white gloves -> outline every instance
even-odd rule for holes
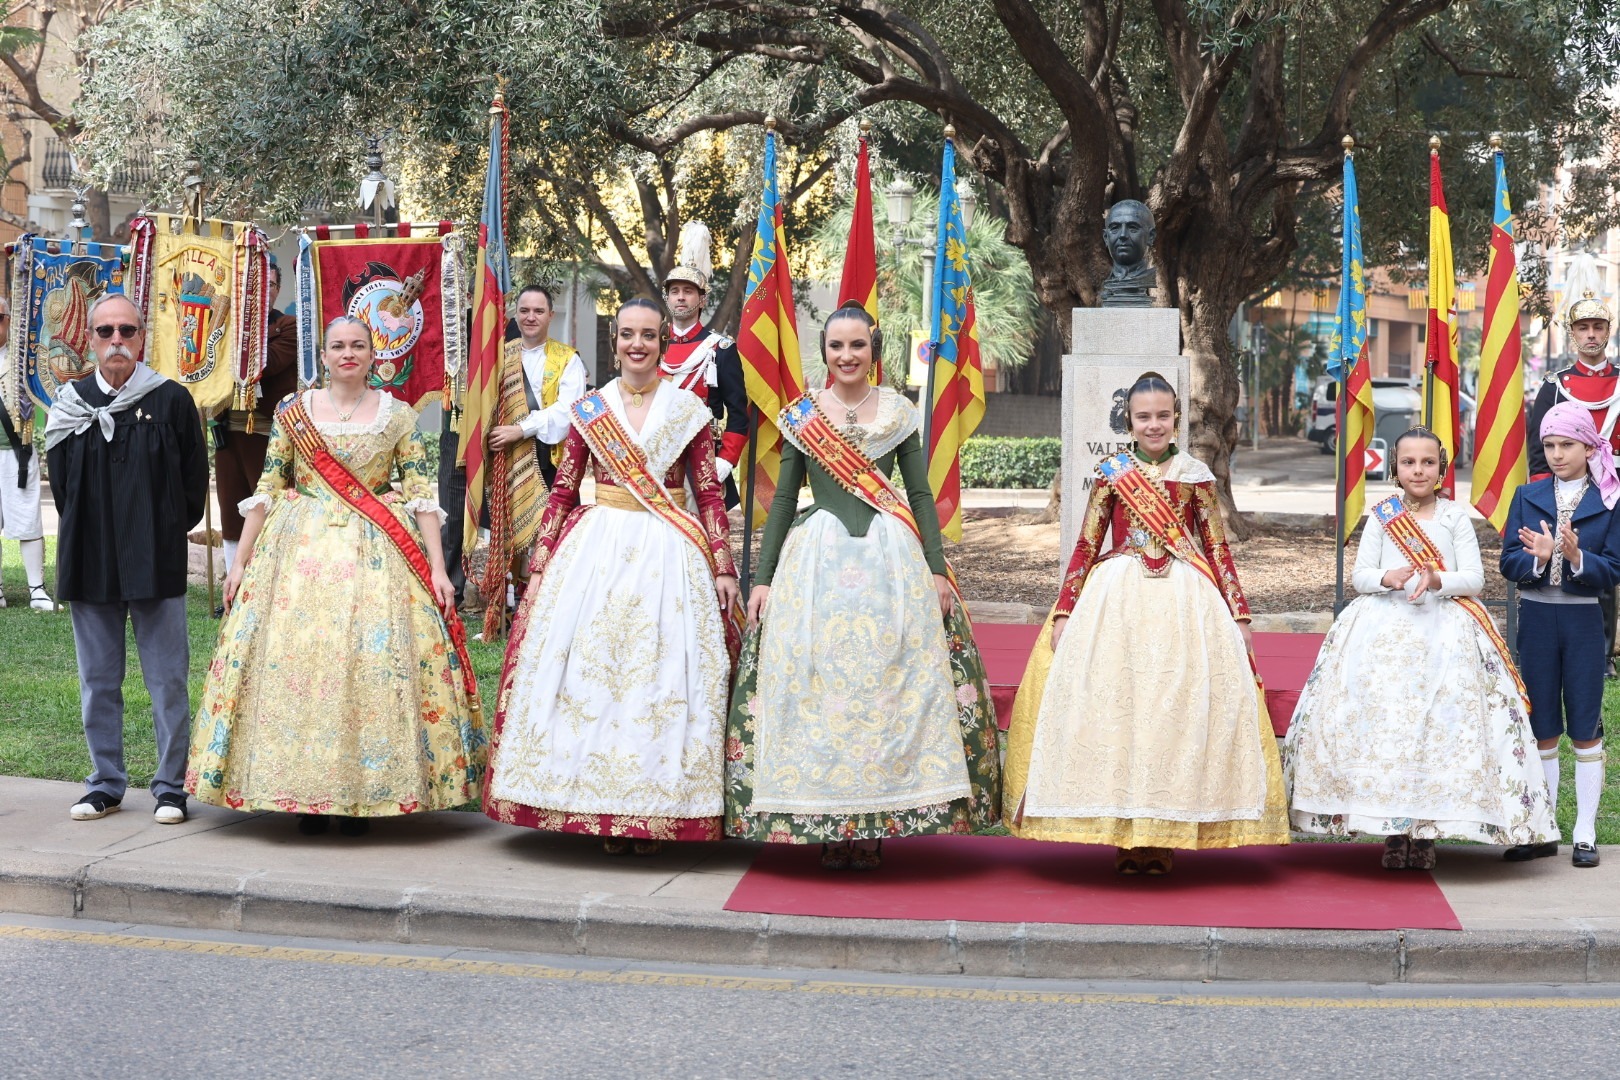
[[[721,484],[724,484],[731,475],[733,471],[733,465],[727,460],[723,458],[716,458],[716,470],[717,476]]]

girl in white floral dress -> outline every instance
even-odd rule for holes
[[[1361,539],[1352,581],[1359,596],[1339,616],[1326,638],[1292,719],[1284,754],[1293,829],[1316,835],[1386,834],[1383,864],[1388,869],[1432,869],[1436,840],[1455,839],[1509,845],[1540,843],[1557,835],[1518,676],[1486,609],[1475,599],[1483,590],[1483,569],[1471,518],[1462,507],[1435,494],[1445,468],[1445,455],[1432,431],[1415,427],[1397,439],[1393,453],[1401,493],[1374,505]]]

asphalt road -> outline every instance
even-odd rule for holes
[[[951,1077],[1155,1077],[1587,1078],[1619,1075],[1620,995],[1614,988],[1493,987],[1486,993],[1440,988],[1075,985],[690,968],[478,953],[136,929],[119,934],[87,923],[0,916],[0,1075],[10,1080],[39,1077],[563,1077],[570,1078]]]

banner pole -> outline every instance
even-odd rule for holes
[[[746,608],[750,588],[753,536],[753,525],[755,502],[755,479],[758,438],[758,408],[751,403],[749,407],[749,437],[747,449],[747,474],[744,480],[744,533],[741,556],[740,587],[742,602]]]
[[[1345,548],[1351,528],[1349,523],[1345,521],[1347,472],[1346,420],[1348,415],[1347,382],[1348,370],[1342,370],[1338,392],[1336,428],[1337,472],[1335,497],[1336,505],[1335,515],[1337,536],[1334,615],[1335,619],[1345,606],[1345,585],[1344,580]]]
[[[210,615],[217,609],[216,601],[212,506],[215,493],[216,474],[212,464],[212,455],[209,455],[210,480],[205,501],[204,534],[207,588],[207,608]],[[199,407],[198,415],[204,441],[205,453],[209,437],[207,418]],[[242,553],[238,552],[238,558],[242,557]]]

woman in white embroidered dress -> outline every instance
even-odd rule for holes
[[[1212,472],[1173,443],[1180,409],[1174,391],[1159,374],[1148,372],[1131,387],[1126,400],[1133,449],[1099,463],[1079,538],[1052,615],[1028,662],[1009,730],[1003,820],[1020,837],[1117,846],[1116,871],[1162,875],[1172,868],[1172,850],[1288,843],[1285,801],[1277,749],[1247,650],[1249,612],[1222,528]]]
[[[1291,792],[1291,824],[1302,833],[1339,836],[1369,833],[1386,835],[1382,864],[1390,869],[1434,867],[1436,840],[1453,839],[1508,845],[1541,843],[1557,837],[1528,714],[1511,661],[1469,612],[1451,598],[1480,596],[1485,578],[1472,521],[1465,509],[1435,493],[1447,465],[1438,438],[1425,428],[1414,428],[1397,439],[1392,453],[1404,508],[1441,556],[1445,570],[1415,569],[1374,513],[1366,521],[1352,578],[1358,596],[1335,620],[1296,708],[1285,745],[1285,771]]]
[[[536,542],[529,587],[520,605],[502,671],[484,812],[496,820],[539,829],[600,835],[609,854],[653,854],[662,840],[707,840],[721,837],[724,724],[731,671],[725,614],[737,603],[739,588],[728,547],[729,524],[715,467],[710,411],[698,396],[660,379],[657,367],[669,332],[660,307],[638,298],[621,307],[609,331],[620,376],[573,405],[573,421]],[[595,503],[580,505],[580,485],[589,466],[594,469]],[[632,493],[637,475],[664,487],[652,495]]]
[[[297,812],[304,834],[324,833],[334,815],[343,834],[359,835],[370,818],[458,807],[478,800],[488,742],[471,680],[451,632],[459,629],[440,548],[441,511],[433,494],[433,474],[410,406],[366,386],[374,355],[368,324],[343,316],[326,327],[323,355],[328,384],[284,401],[274,422],[264,471],[255,495],[240,504],[245,523],[238,554],[225,583],[226,612],[192,732],[186,786],[201,801],[238,809]],[[337,481],[358,480],[394,538],[323,477],[322,463]],[[323,462],[291,437],[294,419],[309,422],[329,459]],[[403,495],[394,493],[389,480],[398,472]]]

